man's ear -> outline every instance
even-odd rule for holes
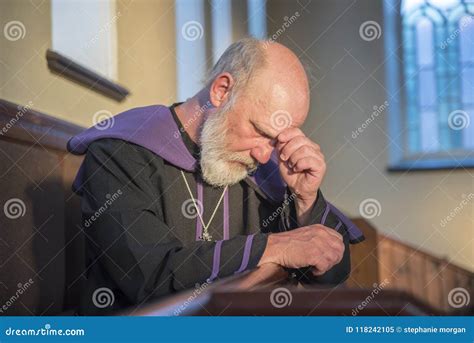
[[[231,90],[235,83],[233,78],[231,74],[226,72],[220,74],[215,78],[210,87],[209,92],[210,92],[209,96],[211,104],[215,107],[220,107],[228,98]]]

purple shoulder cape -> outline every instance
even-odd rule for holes
[[[94,141],[105,138],[112,138],[124,140],[141,146],[149,150],[175,166],[190,172],[196,170],[197,162],[186,147],[181,137],[181,133],[168,107],[161,105],[152,105],[128,110],[106,120],[94,126],[71,138],[67,145],[68,151],[79,156],[86,153],[89,145]],[[276,202],[283,202],[286,186],[279,173],[274,158],[269,163],[260,166],[250,179],[272,200]],[[363,240],[363,236],[359,229],[344,215],[339,210],[336,214],[348,229],[351,242],[357,242]],[[80,195],[83,182],[83,168],[82,164],[73,183],[73,191]],[[330,204],[331,209],[336,208]]]

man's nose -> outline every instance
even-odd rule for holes
[[[261,164],[266,164],[270,159],[273,148],[272,146],[258,146],[251,150],[251,156]]]

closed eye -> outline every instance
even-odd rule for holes
[[[274,136],[264,131],[260,128],[253,122],[252,123],[253,127],[256,132],[257,133],[261,136],[268,139],[273,140],[274,138]]]

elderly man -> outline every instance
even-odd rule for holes
[[[107,120],[72,138],[67,146],[73,154],[87,154],[74,183],[74,190],[82,196],[82,207],[87,244],[87,285],[80,310],[80,314],[100,314],[112,310],[141,304],[146,301],[251,269],[267,263],[274,263],[289,269],[303,282],[334,284],[343,282],[350,273],[349,242],[356,243],[364,239],[360,231],[339,211],[325,200],[320,189],[326,167],[321,148],[300,130],[309,111],[309,88],[306,74],[297,56],[283,45],[254,39],[244,39],[231,45],[215,65],[204,88],[187,101],[169,106],[155,105],[132,109]],[[106,308],[103,301],[105,295],[108,299]]]

